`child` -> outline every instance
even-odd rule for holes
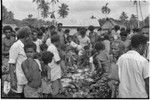
[[[51,70],[49,66],[47,65],[52,62],[53,56],[54,56],[53,53],[47,51],[43,51],[41,59],[43,63],[42,70],[42,86],[43,92],[42,92],[44,97],[48,97],[48,93],[49,95],[52,91],[50,82],[51,76],[50,74]]]
[[[40,46],[42,43],[43,42],[39,39],[38,38],[38,32],[35,30],[33,30],[32,35],[33,42],[35,43],[37,47],[36,52],[38,52],[39,54],[40,50]]]
[[[51,72],[50,71],[51,76],[52,86],[53,96],[55,96],[60,93],[61,89],[62,91],[62,86],[60,80],[60,79],[62,76],[61,68],[60,63],[61,61],[57,47],[58,48],[60,44],[60,42],[59,35],[54,35],[51,39],[51,43],[48,48],[47,51],[49,51],[53,53],[54,55],[54,56],[51,63],[48,64],[49,68],[50,66]]]
[[[82,47],[86,46],[90,44],[90,40],[86,35],[86,29],[85,28],[81,28],[80,34],[82,35],[78,36],[79,43]]]
[[[92,46],[93,48],[94,46],[94,45],[97,40],[98,36],[96,32],[94,32],[95,27],[91,25],[91,26],[88,27],[89,32],[90,30],[89,36]]]
[[[39,94],[41,90],[41,88],[40,88],[42,83],[41,78],[41,66],[39,60],[36,59],[32,59],[34,58],[34,55],[36,51],[36,45],[32,42],[30,42],[24,46],[24,50],[26,54],[27,58],[22,64],[21,66],[26,78],[28,81],[28,82],[25,87],[24,90],[24,96],[27,98],[39,98],[40,96],[40,94]]]

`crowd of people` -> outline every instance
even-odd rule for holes
[[[6,97],[11,98],[11,97],[20,98],[55,98],[59,97],[59,95],[64,93],[64,87],[62,83],[61,79],[67,76],[69,73],[74,72],[80,69],[88,69],[88,74],[90,78],[94,80],[94,83],[90,85],[89,95],[93,93],[95,95],[89,98],[148,98],[149,96],[149,48],[148,50],[149,42],[148,38],[149,36],[149,32],[142,32],[142,29],[129,29],[121,28],[117,25],[105,32],[102,32],[103,29],[99,28],[95,33],[95,27],[91,25],[88,28],[82,27],[77,28],[77,32],[70,36],[70,30],[68,29],[62,30],[63,24],[59,22],[57,26],[52,25],[47,27],[42,27],[38,28],[30,26],[18,27],[14,29],[9,25],[3,27],[2,36],[2,84],[3,92],[2,97]],[[6,87],[6,83],[10,83],[10,90],[5,89]]]

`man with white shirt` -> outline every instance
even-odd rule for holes
[[[11,47],[9,51],[9,60],[8,64],[9,62],[10,71],[11,83],[11,87],[12,91],[16,92],[19,96],[20,97],[22,97],[22,94],[24,86],[27,82],[27,80],[22,70],[21,65],[24,60],[26,60],[26,58],[27,58],[25,53],[24,50],[24,46],[30,39],[30,37],[29,37],[31,33],[31,32],[30,28],[26,27],[22,27],[18,32],[19,36],[19,40],[14,43]]]
[[[132,50],[131,50],[124,54],[119,58],[117,63],[118,67],[119,81],[120,81],[119,88],[119,98],[148,98],[149,92],[149,71],[148,60],[142,56],[145,50],[146,45],[147,41],[147,38],[143,35],[141,34],[137,35],[139,34],[132,36],[131,41]]]

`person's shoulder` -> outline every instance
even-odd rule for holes
[[[25,65],[29,64],[29,59],[27,59],[23,61],[22,64],[22,65],[27,66]]]
[[[50,51],[53,50],[57,50],[56,46],[53,44],[51,44],[49,45],[47,50],[49,51],[50,49]]]
[[[118,61],[122,59],[126,59],[128,54],[126,53],[122,54],[118,59]]]
[[[16,43],[15,41],[11,47],[12,48],[17,48],[21,45],[19,41],[16,41]]]

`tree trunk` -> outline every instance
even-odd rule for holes
[[[138,25],[138,29],[139,27],[139,21],[138,10],[138,2],[136,2],[136,9],[137,15]]]

